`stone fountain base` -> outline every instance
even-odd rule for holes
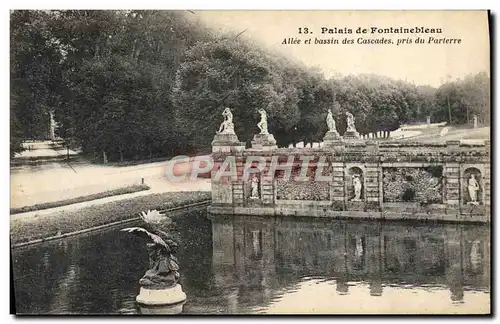
[[[142,305],[139,307],[140,311],[141,314],[148,315],[173,315],[180,314],[182,313],[185,302],[181,302],[173,305],[153,306],[148,306]]]
[[[153,305],[157,306],[160,305],[170,305],[180,303],[186,300],[186,295],[182,289],[181,284],[177,284],[173,287],[164,289],[149,289],[142,287],[140,288],[140,292],[136,299],[139,304],[152,306]]]

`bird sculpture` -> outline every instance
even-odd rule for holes
[[[180,277],[178,261],[174,255],[178,248],[178,244],[165,232],[159,229],[159,225],[170,225],[173,221],[168,217],[155,210],[146,212],[142,212],[140,216],[145,223],[145,227],[132,227],[123,229],[120,231],[131,233],[147,241],[147,246],[149,253],[149,268],[139,282],[142,287],[149,289],[164,289],[172,287],[176,285]]]

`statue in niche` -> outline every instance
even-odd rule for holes
[[[471,174],[469,179],[468,182],[468,191],[470,198],[469,204],[471,204],[475,205],[479,204],[478,199],[478,194],[477,194],[479,190],[479,185],[476,179],[474,174]]]
[[[355,123],[355,118],[350,112],[346,112],[347,120],[347,132],[356,132]]]
[[[328,112],[327,116],[326,121],[328,128],[328,132],[337,132],[335,122],[331,109],[329,109]]]
[[[250,198],[253,199],[259,199],[259,181],[257,177],[253,177],[251,183],[251,194]]]
[[[161,215],[158,211],[154,210],[153,211],[143,212],[139,215],[144,222],[147,229],[140,227],[134,227],[122,229],[121,231],[131,233],[148,241],[147,246],[149,254],[149,268],[139,282],[142,287],[149,289],[164,289],[176,286],[180,278],[178,260],[174,255],[178,248],[178,244],[172,240],[168,234],[158,228],[160,223],[168,225],[172,223],[172,220],[164,215]]]
[[[235,134],[234,129],[233,119],[233,115],[228,107],[226,107],[223,112],[222,115],[224,117],[224,121],[222,122],[218,131],[217,134]]]
[[[360,180],[360,176],[356,174],[352,176],[354,177],[353,178],[352,181],[354,189],[354,198],[350,201],[361,201],[361,196],[362,184]]]
[[[263,109],[259,109],[259,111],[261,118],[260,122],[257,125],[260,130],[260,134],[269,134],[268,129],[267,118],[267,114],[265,110]]]

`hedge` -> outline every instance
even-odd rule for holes
[[[89,195],[72,198],[53,202],[44,203],[16,208],[10,208],[10,215],[21,213],[53,208],[84,202],[103,198],[120,195],[138,192],[148,190],[151,188],[147,185],[142,184],[138,185],[134,185],[111,190]]]

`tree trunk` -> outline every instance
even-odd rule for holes
[[[451,114],[451,109],[449,99],[449,94],[447,97],[448,111],[449,117],[449,121],[450,127],[452,123]]]
[[[133,59],[135,55],[136,51],[136,46],[137,40],[134,40],[131,53],[131,58]]]
[[[106,164],[108,163],[107,155],[105,151],[102,151],[103,155],[103,163]]]

